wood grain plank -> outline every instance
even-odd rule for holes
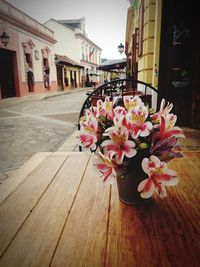
[[[104,266],[104,262],[106,242],[107,225],[109,201],[110,189],[108,184],[103,183],[102,179],[99,178],[99,172],[97,172],[91,160],[86,172],[78,194],[64,229],[61,239],[59,243],[54,257],[51,266],[75,267],[86,266]]]
[[[199,173],[200,171],[200,152],[196,152],[196,151],[192,153],[190,152],[184,152],[183,155],[187,156],[188,159],[192,164],[195,169],[196,167]]]
[[[0,203],[18,186],[40,162],[44,159],[49,155],[52,153],[46,152],[40,152],[38,153],[37,153],[26,162],[21,168],[17,170],[15,174],[10,177],[6,180],[4,182],[0,187]]]
[[[108,245],[106,261],[106,266],[113,267],[118,267],[146,266],[151,267],[160,266],[158,267],[177,266],[185,267],[192,266],[199,266],[200,259],[199,254],[200,249],[199,236],[199,223],[200,219],[199,214],[199,186],[200,173],[195,169],[187,157],[170,162],[170,167],[178,172],[180,179],[180,184],[175,187],[167,188],[168,194],[167,198],[161,199],[154,195],[152,202],[142,207],[133,207],[125,205],[119,201],[118,196],[117,185],[113,186],[111,201],[110,218],[108,237]]]
[[[40,198],[46,189],[54,178],[57,172],[67,157],[65,155],[57,156],[50,155],[41,162],[16,189],[5,201],[1,203],[0,208],[0,255],[2,255],[7,247],[14,237],[28,216],[29,216],[37,202]]]
[[[79,156],[75,155],[70,155],[67,159],[51,184],[25,223],[5,254],[1,262],[2,266],[49,266],[53,254],[59,239],[66,219],[69,213],[82,179],[82,177],[88,162],[89,156],[85,154],[79,154]],[[59,160],[59,154],[54,159],[55,161]]]

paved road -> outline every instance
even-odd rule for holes
[[[86,97],[85,90],[75,92],[49,98],[45,99],[29,99],[26,101],[8,101],[6,105],[0,102],[0,179],[0,183],[9,176],[12,171],[18,168],[33,155],[37,152],[46,151],[48,152],[53,151],[57,151],[71,134],[77,129],[77,122],[80,109],[83,102]]]

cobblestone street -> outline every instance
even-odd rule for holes
[[[26,161],[37,152],[45,151],[46,152],[50,152],[57,151],[77,128],[77,122],[80,108],[86,96],[85,90],[79,91],[53,97],[39,99],[35,98],[20,98],[22,99],[15,98],[0,102],[0,133],[1,137],[0,142],[0,176],[1,182]]]

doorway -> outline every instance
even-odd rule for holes
[[[32,59],[31,54],[27,53],[25,53],[26,62],[28,67],[27,70],[27,75],[28,91],[30,92],[34,92],[34,76],[33,72]]]
[[[70,81],[71,87],[74,87],[74,81],[73,74],[71,73],[73,73],[71,69],[70,72]]]
[[[4,98],[12,97],[16,96],[15,82],[14,77],[13,64],[14,52],[4,49],[0,49],[0,79],[1,97]]]
[[[56,65],[57,75],[57,83],[58,89],[59,91],[64,90],[63,79],[63,74],[62,65]]]
[[[75,89],[77,86],[77,80],[76,71],[74,71],[74,83]]]
[[[191,127],[194,126],[194,119],[196,125],[200,124],[200,116],[197,116],[198,110],[198,105],[195,100],[199,94],[199,89],[197,90],[197,85],[198,83],[200,88],[200,81],[199,68],[200,62],[196,60],[200,49],[197,14],[198,9],[195,3],[184,0],[182,1],[175,0],[173,1],[163,0],[162,14],[161,31],[160,62],[158,87],[160,101],[163,97],[168,101],[172,102],[174,106],[172,112],[176,114],[178,118],[176,123],[181,126],[187,126]]]

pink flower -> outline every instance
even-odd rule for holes
[[[88,134],[87,132],[81,132],[80,130],[79,137],[81,143],[85,148],[95,150],[96,148],[96,144],[97,140],[96,136],[92,134]]]
[[[162,99],[160,106],[160,108],[159,112],[156,113],[151,116],[152,120],[152,122],[157,123],[159,124],[160,118],[161,116],[166,117],[172,109],[173,108],[173,104],[168,102],[167,101],[167,106],[165,100],[166,99]]]
[[[158,137],[160,140],[167,139],[172,137],[174,138],[178,138],[185,137],[182,130],[177,126],[173,127],[176,119],[176,116],[174,120],[174,116],[173,115],[171,116],[167,116],[166,118],[162,116],[161,115],[160,122],[160,132],[158,133]]]
[[[115,126],[107,129],[108,135],[110,138],[110,140],[105,140],[102,144],[102,146],[111,158],[115,157],[116,163],[118,164],[122,164],[124,157],[125,156],[129,158],[133,157],[136,153],[135,144],[133,141],[129,140],[128,141],[129,133],[127,128],[123,126],[119,127]]]
[[[127,126],[126,120],[126,116],[127,112],[125,108],[123,107],[119,107],[119,106],[114,109],[114,114],[113,121],[115,126]]]
[[[134,108],[130,110],[126,117],[127,119],[128,127],[131,133],[132,138],[137,139],[139,136],[144,137],[148,136],[153,127],[151,122],[146,120],[148,116],[148,111],[147,107],[143,106],[138,107],[140,108]]]
[[[104,102],[100,100],[98,103],[97,102],[99,109],[100,107],[99,114],[101,115],[109,117],[107,118],[110,119],[112,120],[114,116],[114,112],[113,110],[114,102],[116,101],[111,101],[110,102],[109,97],[106,97]]]
[[[140,97],[138,96],[131,97],[129,96],[124,96],[124,105],[126,109],[127,110],[129,111],[131,109],[137,107],[135,106],[139,106],[143,105],[143,103]]]
[[[97,130],[98,132],[98,123],[97,119],[93,116],[91,114],[93,113],[87,113],[88,116],[84,122],[83,119],[80,123],[80,126],[81,128],[79,132],[79,138],[82,145],[86,148],[94,150],[96,149],[97,135],[98,135]]]
[[[166,163],[160,161],[156,156],[152,155],[148,160],[148,158],[144,158],[142,162],[142,167],[144,171],[148,174],[149,178],[144,180],[139,184],[138,188],[138,192],[140,192],[140,196],[143,198],[148,198],[152,196],[154,192],[154,191],[162,198],[166,196],[166,191],[165,186],[173,186],[177,184],[178,180],[176,172],[168,168]]]
[[[104,155],[100,152],[98,154],[98,158],[96,158],[94,165],[99,169],[102,174],[103,178],[104,176],[104,181],[108,179],[106,178],[112,177],[110,176],[116,177],[116,175],[115,168],[117,167],[115,163],[108,157]]]

